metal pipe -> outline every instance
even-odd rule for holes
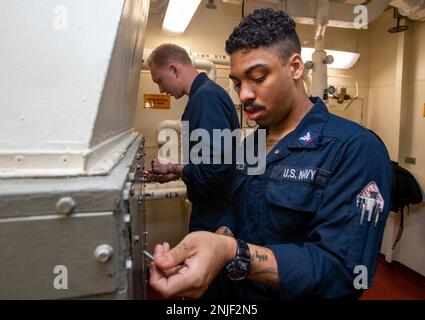
[[[225,65],[230,65],[230,57],[226,55],[214,54],[203,53],[195,52],[191,52],[191,56],[195,59],[207,60],[212,62],[216,64]]]
[[[155,200],[170,199],[174,198],[185,197],[187,192],[185,187],[175,187],[173,188],[167,187],[163,188],[161,188],[146,190],[145,188],[144,195],[145,200]]]
[[[328,23],[329,15],[329,0],[318,0],[317,5],[317,12],[316,27],[314,43],[315,51],[312,57],[313,61],[312,78],[312,83],[311,92],[313,96],[317,96],[322,98],[324,94],[324,90],[328,87],[327,82],[327,73],[326,52],[324,51],[325,35],[326,27]]]
[[[207,74],[210,79],[214,81],[216,80],[216,68],[214,63],[208,60],[196,59],[195,60],[194,58],[193,63],[196,68],[202,69],[207,71]]]

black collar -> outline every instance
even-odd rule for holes
[[[199,73],[195,78],[192,83],[189,94],[189,99],[193,96],[198,89],[209,79],[207,75],[206,74],[202,72],[203,73]]]

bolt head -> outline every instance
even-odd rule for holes
[[[59,199],[60,200],[56,203],[56,207],[57,213],[62,214],[71,214],[74,209],[76,205],[76,203],[72,197],[63,197]]]
[[[101,244],[103,245],[99,245],[95,250],[94,255],[95,259],[102,263],[104,263],[106,262],[112,257],[113,253],[113,249],[110,245],[106,244]]]

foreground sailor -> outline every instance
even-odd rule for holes
[[[166,297],[200,297],[215,278],[214,287],[223,291],[216,298],[261,299],[339,298],[358,298],[365,289],[372,284],[389,207],[392,178],[391,164],[385,146],[375,134],[354,123],[330,114],[320,98],[307,96],[302,82],[303,64],[300,54],[300,43],[293,20],[283,12],[260,8],[244,19],[226,42],[226,49],[231,59],[231,77],[250,120],[256,121],[260,127],[267,129],[267,165],[265,173],[260,175],[246,175],[243,169],[235,179],[233,186],[238,195],[240,229],[235,238],[206,232],[196,232],[188,235],[174,248],[170,249],[167,243],[155,247],[155,262],[151,267],[150,285]]]

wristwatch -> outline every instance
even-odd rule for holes
[[[251,269],[250,259],[251,260],[249,248],[246,242],[242,240],[236,238],[237,244],[237,249],[235,258],[228,264],[227,264],[225,268],[225,272],[228,278],[235,281],[242,280],[246,278],[249,274]]]

